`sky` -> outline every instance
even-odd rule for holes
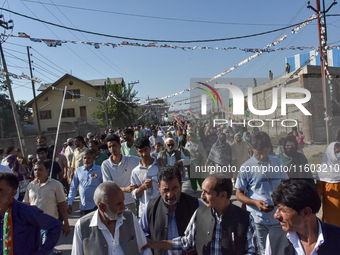
[[[243,36],[267,31],[302,22],[311,16],[314,12],[307,8],[307,1],[274,1],[264,0],[260,1],[246,0],[237,1],[207,0],[162,1],[150,0],[145,1],[129,0],[124,1],[108,0],[87,1],[81,0],[62,1],[58,0],[0,0],[1,7],[29,16],[54,23],[74,28],[111,35],[156,40],[202,40]],[[133,88],[138,91],[137,97],[142,100],[169,95],[190,87],[190,79],[208,77],[212,77],[240,62],[253,54],[238,50],[205,50],[201,49],[189,50],[162,48],[150,48],[127,46],[113,48],[104,45],[97,49],[89,45],[68,43],[55,47],[47,47],[45,43],[32,42],[27,39],[9,37],[3,45],[8,71],[17,74],[25,73],[29,75],[26,46],[32,46],[31,52],[34,70],[34,76],[46,83],[55,82],[67,72],[83,80],[123,77],[126,83],[140,81]],[[307,46],[319,46],[317,24],[316,20],[303,28],[296,34],[292,34],[289,29],[259,36],[234,40],[190,43],[165,43],[180,46],[262,48],[287,33],[287,39],[274,47]],[[23,32],[34,38],[69,40],[104,43],[137,42],[141,44],[149,42],[119,39],[76,32],[48,25],[1,10],[5,21],[12,19],[14,23],[13,35]],[[310,51],[284,50],[265,54],[241,66],[223,77],[224,80],[239,78],[267,78],[270,69],[276,78],[285,74],[285,57]],[[15,101],[22,100],[30,101],[33,97],[31,82],[27,80],[12,79]],[[327,17],[328,45],[340,45],[340,17]],[[167,102],[172,102],[190,97],[190,92],[169,98]],[[340,14],[340,5],[335,5],[328,14]],[[334,1],[326,0],[326,7]],[[184,105],[173,109],[189,107]],[[215,84],[218,79],[209,84]],[[316,7],[313,0],[311,5]]]

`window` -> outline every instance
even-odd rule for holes
[[[48,101],[48,97],[47,97],[42,101]]]
[[[47,127],[47,131],[57,131],[57,127],[49,127],[48,129]]]
[[[46,119],[52,119],[51,110],[44,110],[46,111],[41,111],[39,112],[39,116],[41,120]]]
[[[66,93],[65,99],[71,99],[80,98],[79,93],[80,95],[80,89],[75,89],[77,90],[68,90],[68,92],[71,92],[69,93]],[[72,94],[77,94],[79,95],[74,95],[70,94],[71,93],[74,93]]]
[[[62,116],[62,118],[75,117],[75,112],[74,108],[69,108],[71,109],[63,109]]]

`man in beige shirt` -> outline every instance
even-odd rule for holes
[[[84,138],[82,136],[78,136],[76,137],[75,138],[75,144],[77,148],[74,150],[72,163],[71,168],[71,182],[72,180],[76,169],[77,169],[82,166],[83,166],[83,155],[86,149]]]
[[[57,219],[58,219],[58,214],[57,205],[59,208],[59,212],[64,222],[63,228],[62,230],[66,237],[70,232],[70,228],[68,220],[65,200],[65,196],[62,184],[58,181],[49,177],[50,165],[49,161],[37,161],[34,166],[34,171],[36,179],[29,184],[27,188],[23,202],[27,204],[36,206],[47,214]]]

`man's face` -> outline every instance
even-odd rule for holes
[[[152,134],[154,138],[157,138],[157,132],[153,132]]]
[[[236,136],[236,140],[239,144],[242,140],[242,137],[239,135]]]
[[[170,152],[174,150],[174,144],[175,146],[174,141],[170,140],[168,142],[167,140],[166,146],[168,151],[170,151]]]
[[[205,202],[207,207],[215,208],[219,206],[221,202],[221,195],[220,193],[217,197],[215,190],[213,189],[215,184],[216,180],[212,178],[209,178],[205,179],[202,185],[202,189],[203,191],[201,195],[202,200]]]
[[[252,147],[253,152],[255,157],[262,162],[266,162],[268,158],[270,152],[270,148],[265,148],[261,151],[259,151],[255,149]]]
[[[79,147],[80,146],[80,142],[78,138],[77,139],[76,137],[75,142],[76,147]]]
[[[130,142],[132,138],[133,137],[129,134],[125,133],[123,133],[123,139],[126,141]]]
[[[156,143],[154,146],[157,151],[159,151],[161,149],[162,145],[161,143]]]
[[[111,198],[106,206],[106,218],[107,216],[110,220],[114,220],[122,216],[125,209],[124,200],[124,193],[120,190],[118,190],[115,192],[116,193],[111,195]]]
[[[119,143],[118,145],[117,142],[113,141],[108,141],[110,142],[107,142],[108,149],[110,153],[116,156],[118,156],[120,153],[121,144]]]
[[[37,139],[37,143],[36,141],[37,146],[46,146],[46,142],[45,139],[41,138]]]
[[[84,154],[83,157],[83,162],[84,166],[91,166],[93,164],[94,158],[91,154]]]
[[[1,180],[0,183],[0,207],[2,207],[6,205],[9,205],[13,199],[17,192],[17,190],[11,190],[6,180]]]
[[[98,147],[95,143],[91,142],[89,144],[89,149],[93,150],[96,154],[98,151]]]
[[[296,231],[298,228],[301,223],[302,225],[303,219],[303,215],[302,217],[303,212],[301,210],[300,214],[296,211],[293,209],[282,204],[277,204],[277,209],[274,215],[274,218],[279,220],[282,228],[285,232],[290,231]]]
[[[43,165],[45,164],[35,164],[34,167],[34,173],[36,178],[41,181],[45,181],[49,174],[49,169],[45,169],[47,168]]]
[[[151,148],[148,146],[145,147],[140,149],[141,148],[137,148],[137,152],[140,157],[144,160],[146,160],[150,158],[151,157],[150,154]]]
[[[179,183],[179,179],[175,178],[169,182],[161,181],[159,185],[158,183],[159,190],[163,199],[164,202],[169,205],[174,205],[177,203],[181,193],[182,183]]]
[[[39,151],[41,152],[37,153],[37,155],[40,160],[44,160],[47,159],[47,153],[44,151]]]

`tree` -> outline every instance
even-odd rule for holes
[[[21,121],[22,121],[26,120],[25,121],[30,119],[32,115],[32,112],[28,110],[25,106],[27,102],[26,100],[18,100],[16,103],[19,117]]]
[[[117,102],[112,96],[109,101],[105,104],[99,104],[97,108],[99,109],[93,113],[92,117],[98,120],[99,124],[105,125],[106,121],[105,115],[106,107],[108,111],[108,118],[110,125],[115,127],[131,125],[135,120],[136,116],[135,110],[136,106],[134,103],[127,103]],[[121,84],[112,83],[108,77],[106,84],[106,93],[104,89],[102,89],[102,95],[97,94],[97,97],[101,97],[105,100],[107,97],[109,92],[112,92],[113,96],[118,100],[123,101],[127,101],[132,102],[137,100],[135,98],[138,92],[133,89],[133,85],[126,86],[124,82]]]
[[[10,103],[9,96],[5,93],[7,90],[7,85],[6,78],[2,77],[0,77],[0,119],[2,119],[2,127],[0,127],[0,129],[3,128],[4,137],[8,136],[9,133],[12,133],[13,130],[15,130],[15,124],[12,112],[11,101]]]

